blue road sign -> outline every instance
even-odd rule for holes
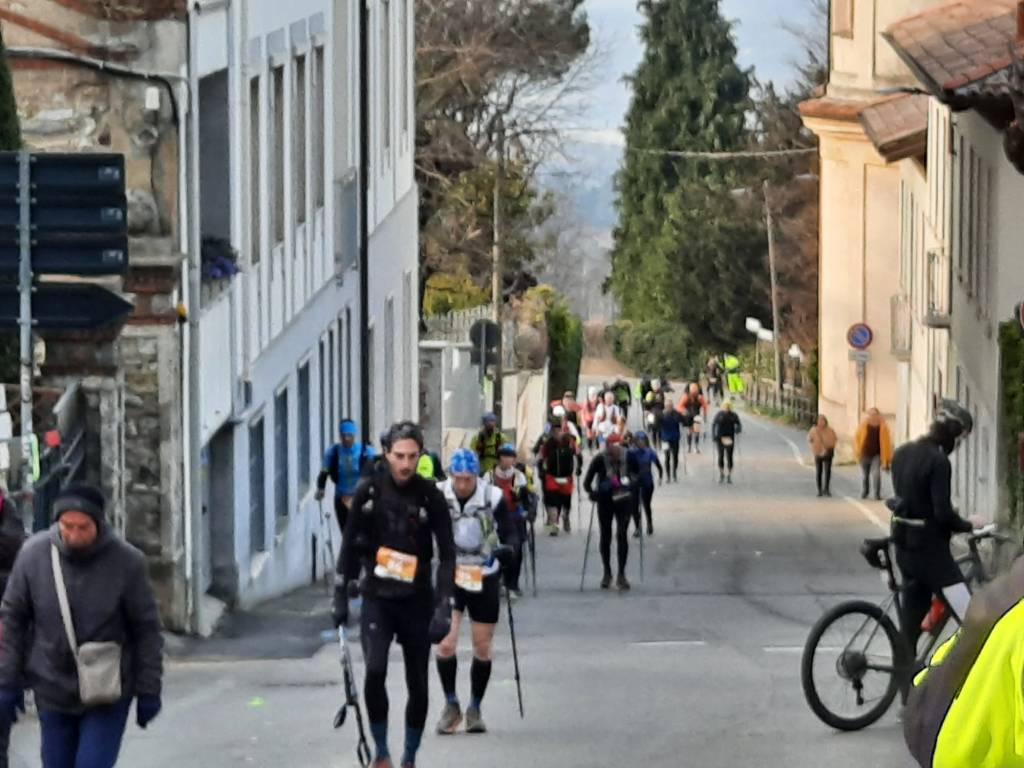
[[[866,350],[872,343],[874,338],[872,329],[866,323],[858,323],[851,326],[847,335],[847,340],[851,347],[858,350]]]

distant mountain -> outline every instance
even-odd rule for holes
[[[563,155],[552,162],[542,171],[542,182],[548,188],[564,197],[579,216],[581,221],[590,231],[610,233],[617,223],[617,215],[614,208],[615,199],[614,180],[622,159],[622,147],[604,142],[574,140],[566,143]]]

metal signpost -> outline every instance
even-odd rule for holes
[[[34,440],[32,379],[34,370],[32,329],[88,330],[112,324],[131,311],[132,305],[101,286],[52,282],[36,285],[35,277],[46,274],[89,275],[121,275],[128,265],[127,212],[123,155],[42,153],[22,152],[0,152],[0,275],[17,276],[17,284],[0,285],[0,328],[19,328],[22,468],[24,473],[22,513],[27,526],[33,520]],[[18,312],[12,311],[17,292]]]
[[[857,363],[858,383],[858,407],[861,414],[865,409],[866,366],[871,358],[868,348],[873,344],[874,336],[873,330],[865,323],[855,323],[848,329],[847,340],[851,348],[849,359]]]

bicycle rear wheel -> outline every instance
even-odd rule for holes
[[[807,640],[801,661],[801,679],[807,703],[818,718],[835,729],[846,731],[860,730],[874,723],[887,712],[899,690],[901,673],[905,657],[902,640],[893,622],[879,606],[865,601],[851,601],[839,605],[826,612],[813,627]]]

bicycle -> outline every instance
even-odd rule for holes
[[[860,551],[872,567],[880,570],[890,594],[879,604],[864,600],[851,600],[837,605],[825,613],[811,629],[801,658],[801,681],[806,701],[816,716],[829,726],[841,731],[856,731],[870,726],[886,714],[898,694],[907,695],[914,675],[926,666],[953,615],[948,608],[936,618],[935,603],[929,618],[935,618],[922,634],[919,652],[911,652],[902,625],[902,586],[897,579],[893,556],[893,536],[883,538],[866,540]],[[967,535],[968,552],[956,558],[971,589],[992,580],[981,559],[978,543],[987,540],[1012,541],[998,533],[994,524]],[[824,700],[826,676],[837,683],[842,698],[837,702]],[[854,704],[850,714],[840,708],[847,703]],[[894,524],[913,523],[894,517]],[[819,679],[817,661],[824,661]],[[852,635],[843,628],[853,626]]]

